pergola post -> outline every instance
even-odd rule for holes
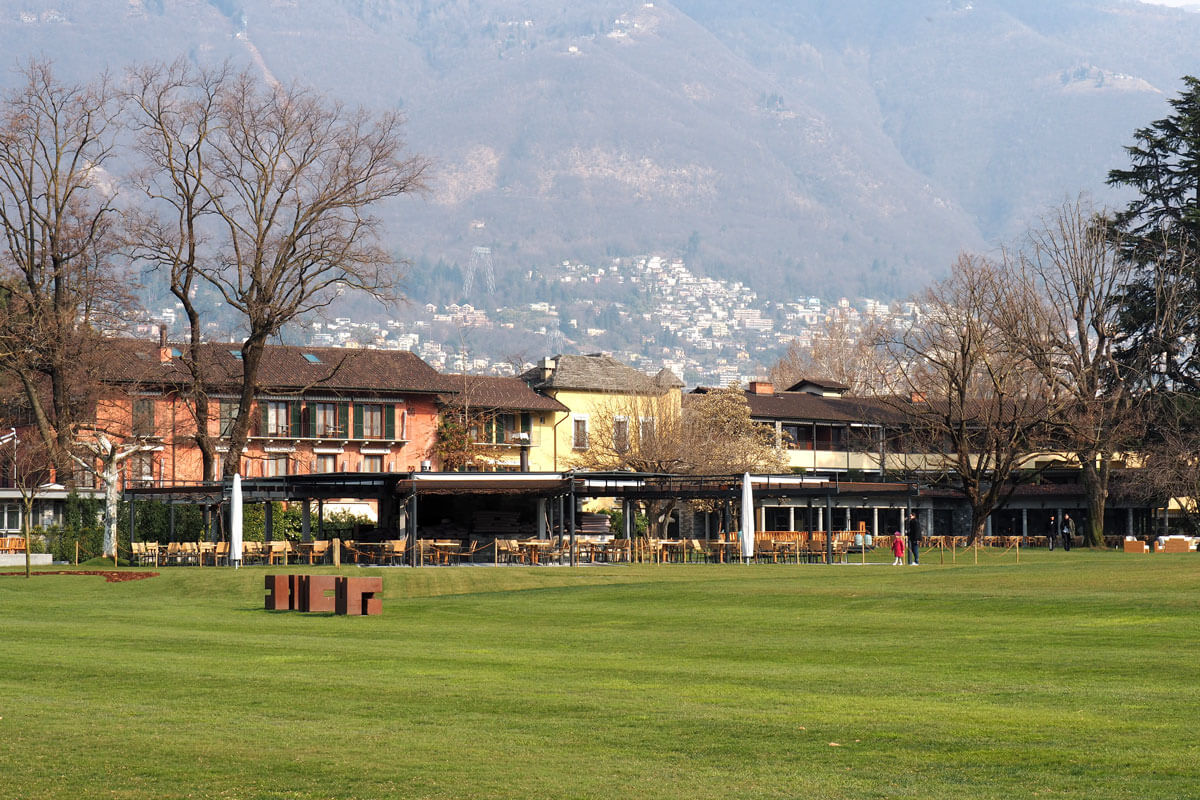
[[[416,567],[418,558],[417,542],[418,502],[416,489],[414,480],[413,492],[411,496],[411,512],[409,516],[409,525],[410,529],[409,540],[409,563],[411,567]]]
[[[132,552],[132,544],[136,539],[136,525],[135,502],[132,495],[130,495],[129,504],[129,529],[131,549]],[[117,540],[114,540],[114,564],[119,560],[119,545]]]
[[[569,495],[569,501],[570,515],[568,519],[568,526],[570,541],[569,564],[573,567],[577,565],[576,550],[576,512],[575,483],[573,477],[570,482]]]
[[[833,537],[832,524],[829,524],[826,531],[826,561],[827,565],[832,565],[833,561]],[[828,520],[832,523],[832,496],[826,493],[826,510]]]

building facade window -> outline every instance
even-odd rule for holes
[[[2,523],[5,531],[21,531],[21,508],[19,504],[11,503],[0,505],[0,523]]]
[[[365,455],[362,460],[362,471],[378,473],[384,471],[383,455]]]
[[[339,438],[344,431],[339,425],[339,408],[337,403],[314,403],[309,405],[309,410],[314,436],[322,438]]]
[[[471,424],[471,434],[474,442],[490,444],[521,444],[530,442],[530,415],[518,413],[502,413],[485,417]]]
[[[289,474],[289,457],[285,454],[280,455],[270,455],[265,458],[263,464],[263,473],[264,477],[281,477]]]
[[[374,439],[384,439],[384,411],[382,405],[374,404],[362,405],[362,432],[359,438]]]
[[[133,435],[138,436],[148,437],[156,435],[155,420],[155,400],[151,398],[135,398],[132,407],[132,415]]]
[[[269,437],[292,437],[291,422],[291,404],[286,401],[267,401],[265,407],[265,435]]]
[[[140,452],[132,454],[128,461],[128,477],[130,481],[145,483],[152,482],[154,478],[154,461],[153,454],[149,452]]]
[[[573,416],[572,435],[572,445],[573,449],[584,450],[588,449],[588,418],[585,416]]]
[[[629,451],[629,421],[627,417],[619,416],[613,418],[613,445],[615,452],[622,453]]]
[[[643,417],[639,419],[639,439],[641,446],[648,447],[654,440],[656,432],[656,418],[652,417]]]
[[[231,436],[236,419],[238,408],[238,402],[231,400],[218,400],[218,426],[219,436],[223,438],[227,438]]]
[[[332,473],[338,471],[337,456],[332,454],[321,454],[316,457],[316,472],[321,473]]]

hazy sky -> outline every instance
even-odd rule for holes
[[[1187,6],[1200,6],[1200,0],[1141,0],[1141,2],[1148,4],[1154,4],[1178,7]]]

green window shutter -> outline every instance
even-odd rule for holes
[[[339,437],[343,439],[349,438],[349,405],[345,403],[339,403],[337,407],[337,414]]]
[[[354,411],[353,422],[353,439],[363,439],[363,408],[360,403],[355,402],[353,410]]]
[[[485,423],[485,441],[492,444],[495,440],[495,426],[492,419],[488,418]]]
[[[521,414],[521,432],[526,433],[532,433],[532,415],[529,411]]]
[[[395,408],[393,404],[384,404],[383,409],[384,433],[386,439],[390,440],[394,440],[396,436],[396,431]]]
[[[264,436],[268,435],[269,428],[268,409],[268,404],[264,401],[258,401],[258,406],[260,414],[259,436]]]
[[[302,437],[303,425],[302,403],[299,401],[290,401],[291,431],[291,435],[296,438]],[[315,420],[310,420],[310,427],[315,426]]]

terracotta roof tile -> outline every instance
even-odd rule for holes
[[[458,398],[482,409],[508,409],[522,411],[540,411],[561,412],[569,410],[566,406],[533,390],[527,383],[519,378],[513,378],[453,374],[443,376],[456,387],[457,395],[445,394],[438,398],[443,404],[453,402]]]
[[[260,368],[259,385],[262,391],[295,392],[303,390],[341,392],[355,391],[429,393],[453,392],[456,388],[451,381],[414,354],[404,351],[267,345]],[[177,355],[164,362],[157,342],[117,338],[104,344],[113,353],[107,379],[119,383],[142,383],[148,385],[185,385],[189,379],[184,359]],[[234,390],[240,385],[242,370],[237,344],[205,343],[202,348],[202,356],[213,391]],[[178,345],[170,345],[178,355],[184,349]]]

